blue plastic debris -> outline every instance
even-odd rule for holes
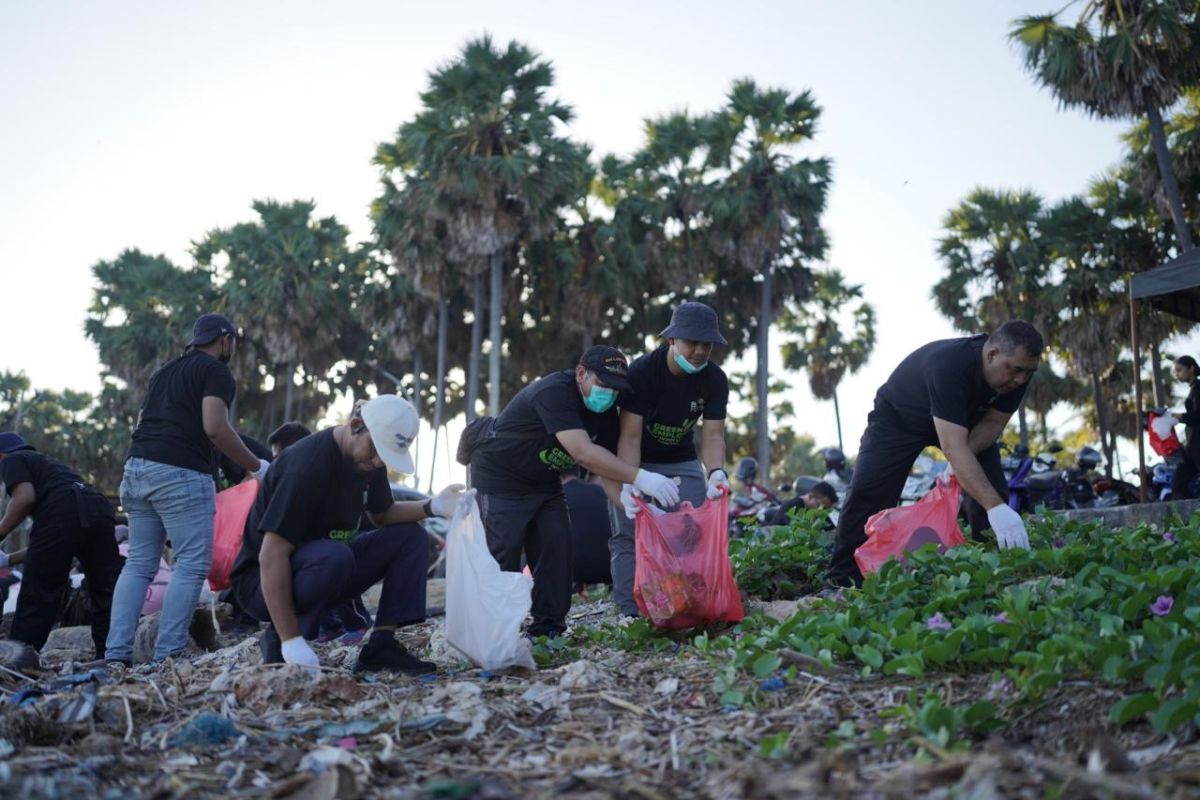
[[[34,688],[28,688],[17,691],[7,698],[7,702],[12,705],[23,707],[34,704],[37,700],[45,695],[44,691]]]
[[[204,712],[191,720],[177,733],[168,740],[167,744],[171,747],[188,747],[202,745],[212,745],[221,744],[238,738],[241,734],[229,719],[211,712]]]
[[[766,692],[779,691],[784,689],[786,685],[785,680],[781,677],[776,676],[763,680],[761,684],[761,689]]]

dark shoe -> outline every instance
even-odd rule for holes
[[[106,668],[110,669],[123,669],[127,670],[132,668],[132,659],[105,659],[103,663]]]
[[[531,640],[535,640],[540,637],[544,637],[548,639],[557,639],[564,635],[566,629],[555,626],[531,626],[527,629],[526,634]]]
[[[275,664],[284,662],[281,646],[281,641],[273,625],[269,625],[263,632],[259,639],[259,645],[262,657],[262,664]]]
[[[341,626],[335,627],[326,627],[322,626],[319,630],[318,635],[315,640],[318,643],[327,643],[337,639],[346,633],[345,629]]]
[[[382,644],[369,642],[361,647],[354,672],[392,671],[414,676],[436,673],[436,664],[421,660],[414,656],[396,640],[391,639]]]

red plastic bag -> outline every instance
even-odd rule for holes
[[[658,627],[676,629],[694,627],[717,621],[740,621],[745,614],[733,574],[728,545],[728,493],[723,493],[717,501],[709,500],[697,508],[685,501],[677,511],[654,516],[642,500],[636,500],[641,508],[635,520],[636,562],[633,593],[640,612]]]
[[[905,553],[930,543],[937,543],[939,552],[966,543],[957,521],[961,491],[956,477],[952,476],[946,481],[939,479],[938,484],[915,504],[886,509],[870,517],[864,527],[868,540],[855,551],[855,560],[863,575],[876,571],[891,557],[905,561]]]
[[[242,545],[245,524],[258,493],[259,480],[248,480],[216,494],[216,510],[214,520],[213,556],[208,575],[209,588],[214,592],[222,591],[231,585],[230,576],[234,563]]]
[[[1182,445],[1174,429],[1170,430],[1167,436],[1160,436],[1155,429],[1154,422],[1162,416],[1152,411],[1147,414],[1147,428],[1149,443],[1154,452],[1160,456],[1165,457],[1173,454],[1181,449]]]

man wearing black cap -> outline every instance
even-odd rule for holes
[[[678,480],[680,498],[698,506],[730,487],[724,470],[725,452],[724,426],[729,390],[727,377],[719,366],[710,362],[712,346],[728,344],[719,331],[717,314],[711,307],[699,302],[683,302],[674,310],[670,325],[659,334],[667,341],[656,350],[638,357],[629,368],[630,389],[620,395],[620,436],[618,454],[621,460],[635,467],[640,465]],[[635,566],[634,524],[637,508],[632,498],[638,489],[626,483],[621,492],[622,515],[614,506],[610,514],[613,532],[609,544],[615,601],[623,616],[638,616],[633,590]],[[700,433],[698,446],[694,432],[698,425]]]
[[[614,455],[618,438],[617,393],[629,388],[627,359],[615,348],[595,345],[584,353],[575,369],[551,373],[528,385],[513,398],[496,419],[493,435],[473,450],[470,466],[490,550],[503,571],[520,571],[522,552],[533,572],[532,621],[528,631],[531,636],[557,636],[565,630],[565,619],[570,603],[572,569],[570,519],[559,473],[578,465],[608,481],[607,491],[615,501],[618,485],[627,483],[667,505],[678,503],[678,488],[668,477],[624,463]]]
[[[0,523],[0,540],[4,539],[29,516],[33,521],[10,637],[40,650],[46,641],[58,615],[74,558],[79,560],[94,609],[92,633],[97,658],[104,658],[113,588],[121,567],[114,533],[115,517],[109,501],[67,465],[33,450],[16,432],[0,432],[0,479],[12,499]],[[0,567],[9,565],[8,555],[0,552]]]
[[[210,470],[213,446],[260,481],[269,463],[253,455],[228,421],[229,409],[236,392],[236,382],[227,365],[237,350],[238,332],[226,316],[208,312],[197,319],[184,354],[166,363],[152,376],[133,436],[119,494],[129,519],[129,553],[115,590],[106,655],[109,661],[130,664],[138,619],[148,586],[157,571],[165,540],[170,539],[175,557],[175,569],[165,595],[154,657],[157,661],[184,651],[189,627],[201,589],[211,563],[216,490]]]

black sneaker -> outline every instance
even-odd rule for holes
[[[421,660],[415,657],[395,639],[390,639],[383,643],[373,643],[369,641],[360,648],[359,655],[354,672],[392,671],[414,676],[436,673],[436,664]]]
[[[263,664],[275,664],[284,662],[281,645],[281,641],[277,632],[273,625],[268,625],[259,638],[259,645]]]

